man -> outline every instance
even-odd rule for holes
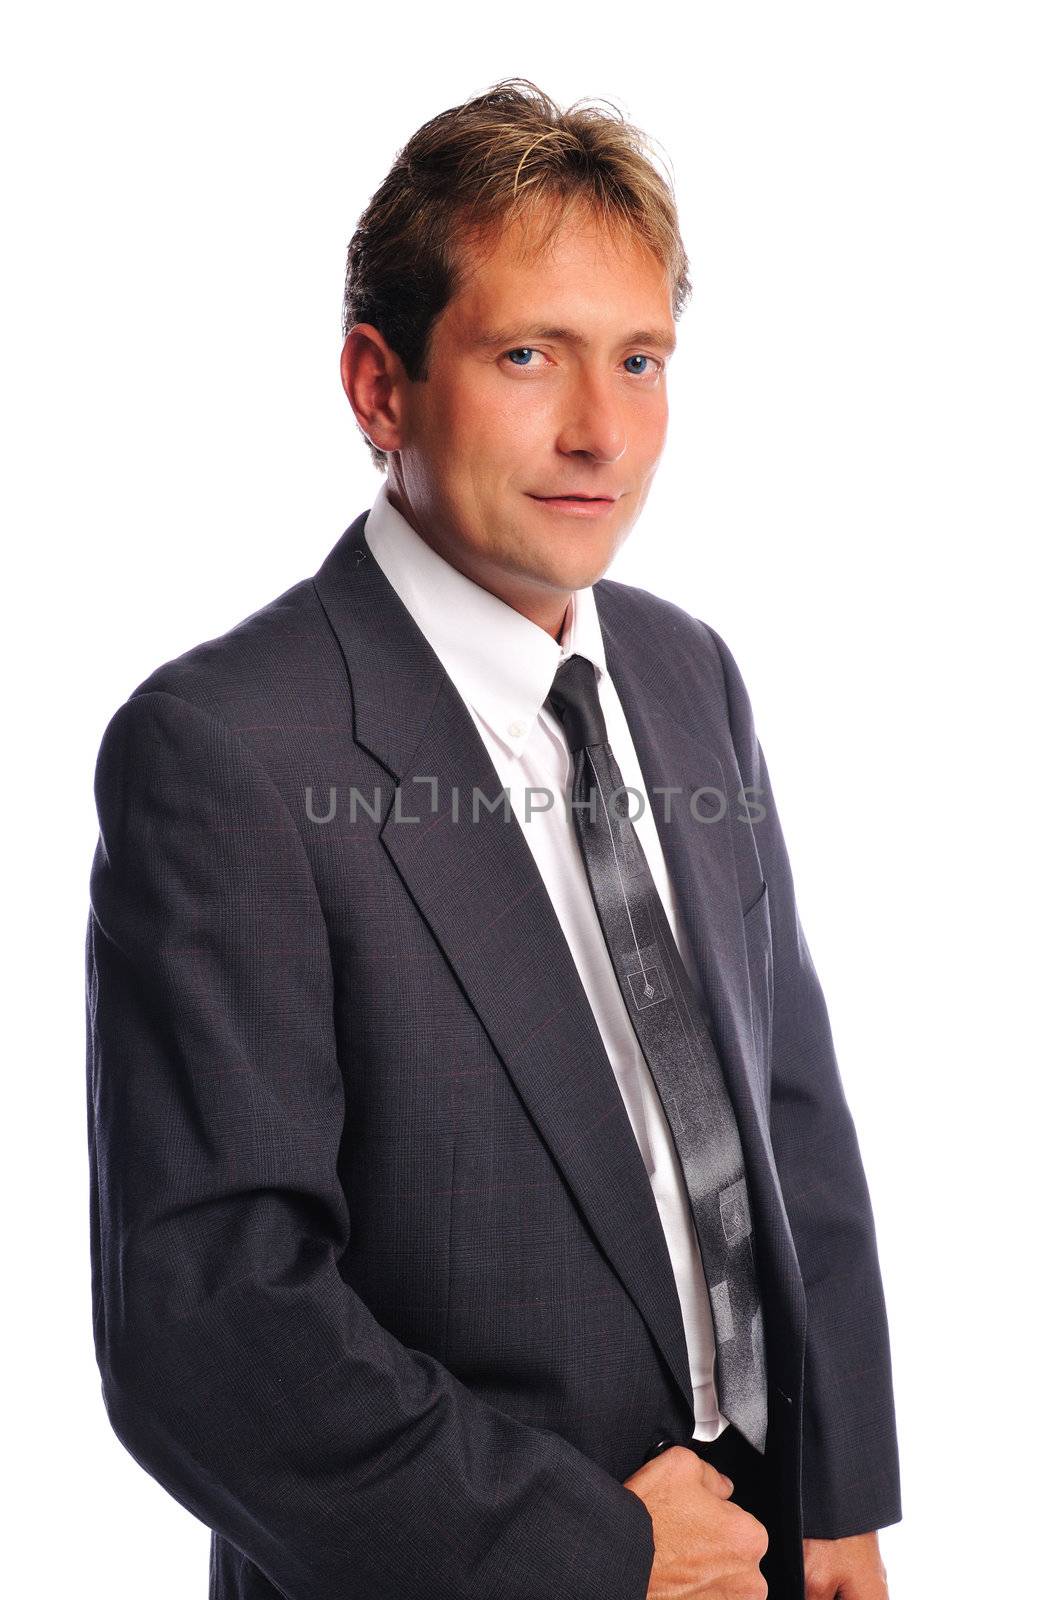
[[[674,604],[602,577],[641,511],[666,439],[666,366],[689,282],[670,192],[627,123],[592,110],[561,111],[525,80],[511,80],[428,123],[408,144],[363,216],[349,253],[341,377],[385,482],[316,572],[228,632],[157,668],[109,721],[96,774],[100,828],[87,941],[94,1335],[109,1418],[127,1449],[211,1530],[214,1600],[576,1599],[885,1596],[876,1530],[901,1516],[887,1328],[869,1199],[746,689],[721,635]]]

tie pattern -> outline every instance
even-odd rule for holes
[[[766,1450],[767,1390],[762,1311],[757,1278],[752,1223],[738,1127],[707,1017],[684,966],[630,815],[629,797],[609,742],[592,662],[574,654],[558,668],[547,702],[563,728],[573,760],[571,803],[573,820],[592,895],[620,989],[670,1127],[686,1183],[712,1308],[716,1345],[716,1385],[721,1412],[759,1452]]]

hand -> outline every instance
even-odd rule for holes
[[[888,1600],[886,1570],[881,1558],[876,1531],[838,1539],[803,1539],[806,1600],[835,1600],[838,1595],[844,1600]]]
[[[759,1566],[768,1546],[768,1532],[758,1520],[730,1500],[734,1485],[731,1480],[692,1450],[674,1445],[640,1467],[624,1484],[643,1500],[652,1517],[655,1552],[646,1600],[744,1600],[767,1600],[768,1588]]]

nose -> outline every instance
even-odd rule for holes
[[[574,378],[563,403],[563,420],[558,439],[558,447],[564,454],[582,454],[604,463],[616,462],[624,455],[627,445],[627,430],[622,401],[615,393],[615,378],[609,375],[601,376],[589,371],[584,371]]]

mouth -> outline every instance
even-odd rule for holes
[[[613,503],[617,497],[602,495],[597,496],[581,493],[562,494],[546,496],[533,494],[531,498],[544,502],[586,502],[594,504]]]
[[[550,496],[530,495],[531,499],[547,513],[583,519],[591,519],[609,516],[616,502],[616,496],[593,496],[580,494]]]

